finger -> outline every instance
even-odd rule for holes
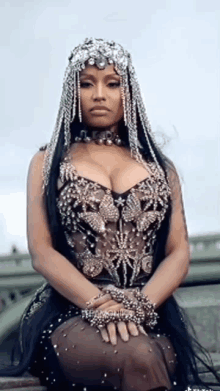
[[[109,342],[109,338],[108,333],[105,327],[103,327],[99,328],[99,329],[102,337],[105,342]]]
[[[107,302],[103,304],[102,304],[98,307],[96,307],[97,309],[102,310],[106,310],[112,308],[122,308],[122,305],[120,304],[115,304],[117,303],[113,300],[111,300]]]
[[[140,332],[147,336],[148,336],[148,335],[144,329],[144,327],[140,325],[138,325],[138,328]]]
[[[105,294],[105,295],[101,297],[90,301],[88,305],[87,304],[87,308],[96,308],[96,307],[101,305],[107,301],[111,300],[111,298],[110,294]]]
[[[115,303],[114,301],[112,305],[111,302],[107,302],[109,303],[106,303],[97,308],[98,310],[117,311],[123,308],[123,305],[121,304],[115,304]]]
[[[122,321],[119,321],[117,324],[118,331],[120,335],[122,340],[126,342],[127,341],[129,340],[129,334],[127,328],[126,323]]]
[[[108,294],[103,295],[105,296],[99,297],[94,298],[87,302],[87,307],[90,308],[88,307],[93,307],[97,305],[99,305],[105,302],[107,301],[105,300],[111,300],[111,296]]]
[[[139,335],[139,331],[136,324],[132,321],[129,321],[128,323],[128,327],[127,325],[129,332],[132,334],[130,335],[137,336]]]
[[[110,322],[107,324],[107,328],[110,341],[114,347],[117,343],[116,327],[115,324],[112,322]]]

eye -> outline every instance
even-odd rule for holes
[[[114,87],[119,87],[120,86],[120,82],[112,82],[108,84],[109,86]]]
[[[107,85],[111,87],[109,88],[115,88],[120,86],[120,82],[112,82]],[[92,84],[88,82],[81,82],[80,85],[82,88],[89,88],[87,87],[92,86]]]
[[[82,88],[86,88],[91,85],[91,83],[85,82],[81,82],[80,85]]]

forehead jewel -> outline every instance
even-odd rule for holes
[[[69,57],[69,66],[75,70],[79,71],[85,68],[86,60],[89,65],[96,65],[99,69],[103,69],[109,64],[115,64],[119,70],[123,73],[125,72],[129,62],[131,58],[130,54],[119,44],[112,41],[107,41],[103,39],[99,39],[91,38],[90,39],[86,38],[83,44],[79,45],[73,49]]]

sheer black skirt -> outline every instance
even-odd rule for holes
[[[103,342],[100,332],[81,318],[79,308],[71,303],[47,283],[36,292],[21,319],[19,340],[15,347],[20,355],[19,365],[9,367],[0,371],[0,376],[19,376],[28,371],[34,376],[39,377],[42,385],[46,385],[49,390],[103,390],[142,391],[165,389],[179,391],[185,391],[188,386],[210,390],[210,386],[217,383],[204,383],[199,374],[198,363],[200,363],[200,370],[210,370],[216,378],[220,382],[208,352],[199,344],[193,334],[194,330],[184,310],[177,303],[173,295],[164,302],[157,310],[159,316],[157,324],[153,330],[145,329],[148,335],[129,336],[129,342],[123,342],[118,335],[117,345],[113,347],[110,343]]]

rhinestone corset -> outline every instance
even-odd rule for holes
[[[130,287],[142,275],[150,275],[152,271],[153,257],[153,249],[157,234],[167,210],[170,197],[170,189],[163,173],[158,170],[156,164],[152,162],[148,163],[150,175],[123,193],[119,194],[94,181],[78,175],[76,168],[70,162],[66,156],[60,164],[60,178],[63,184],[58,191],[57,204],[61,221],[68,244],[74,252],[77,260],[77,266],[88,279],[101,275],[107,275],[116,286]]]

